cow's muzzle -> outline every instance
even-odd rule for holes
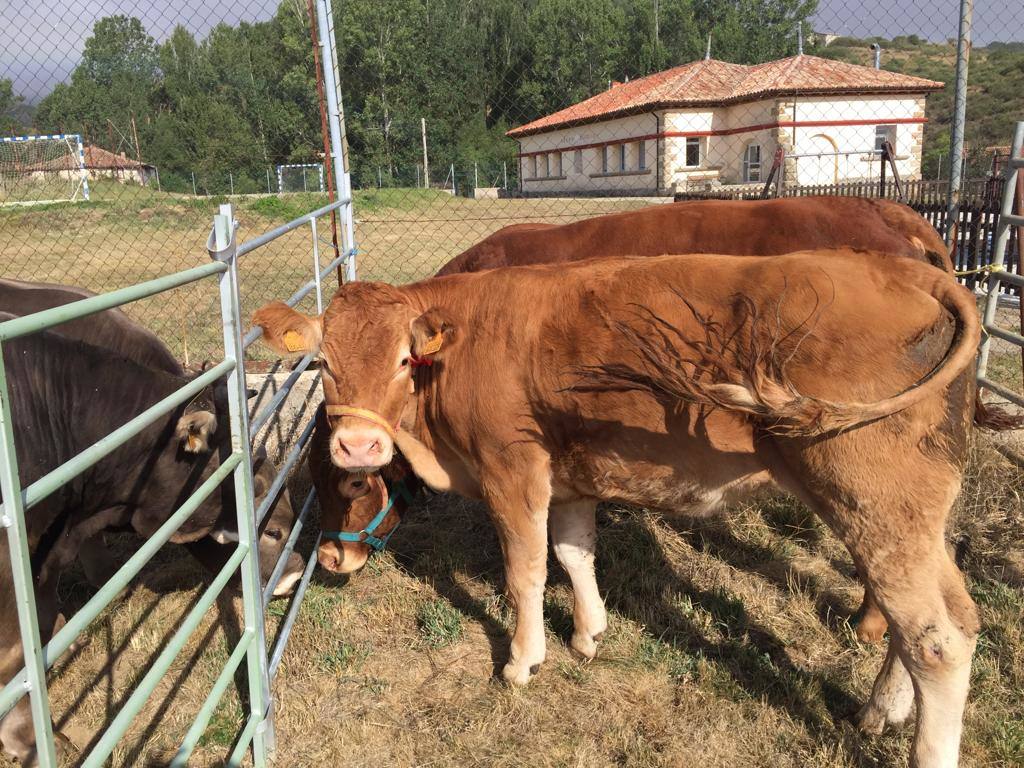
[[[390,423],[383,417],[372,410],[348,406],[326,406],[327,415],[333,429],[330,447],[330,454],[333,462],[338,466],[351,472],[372,472],[390,462],[394,451],[394,444],[398,427]],[[356,419],[362,422],[359,428],[341,423],[344,418]]]

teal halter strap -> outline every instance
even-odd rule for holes
[[[340,542],[364,543],[379,552],[385,548],[389,539],[397,529],[398,524],[382,537],[373,536],[374,532],[383,521],[391,510],[398,494],[410,505],[414,500],[403,479],[393,483],[385,482],[385,486],[388,491],[388,502],[366,526],[360,532],[336,531],[321,531],[322,538]]]

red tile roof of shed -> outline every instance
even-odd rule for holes
[[[866,94],[887,93],[925,93],[943,88],[943,83],[889,71],[806,55],[799,55],[758,65],[742,65],[711,59],[693,62],[626,83],[614,84],[611,88],[588,99],[507,132],[508,136],[515,138],[556,129],[657,109],[677,107],[722,106],[784,95]]]

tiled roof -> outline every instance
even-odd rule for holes
[[[515,138],[559,128],[657,109],[676,107],[721,106],[783,95],[906,93],[923,93],[943,88],[943,83],[884,70],[806,55],[800,55],[757,65],[742,65],[711,59],[693,62],[626,83],[614,84],[610,89],[569,107],[507,132],[508,136]]]
[[[85,145],[84,150],[84,158],[86,167],[90,169],[111,170],[140,170],[150,166],[128,157],[123,153],[117,154],[93,145]],[[45,161],[41,161],[25,166],[25,170],[40,171],[76,170],[80,167],[77,154],[65,154],[60,157]]]

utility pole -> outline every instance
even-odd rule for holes
[[[429,188],[429,170],[426,133],[425,118],[421,118],[421,128],[423,157],[423,184],[424,188]]]
[[[478,163],[474,162],[474,190],[479,188],[478,171]]]
[[[130,121],[136,152],[136,160],[142,165],[142,159],[135,118],[132,111],[130,114]]]
[[[951,170],[949,182],[947,210],[944,235],[948,244],[953,225],[958,215],[962,180],[963,160],[964,128],[966,112],[968,69],[971,45],[971,32],[974,0],[961,0],[954,97],[954,114],[951,135]]]
[[[193,172],[189,172],[191,173],[191,178],[193,190],[193,195],[197,197],[197,193],[194,170]]]
[[[507,179],[507,164],[504,160],[502,164],[503,168],[503,189],[507,190],[508,186]]]

